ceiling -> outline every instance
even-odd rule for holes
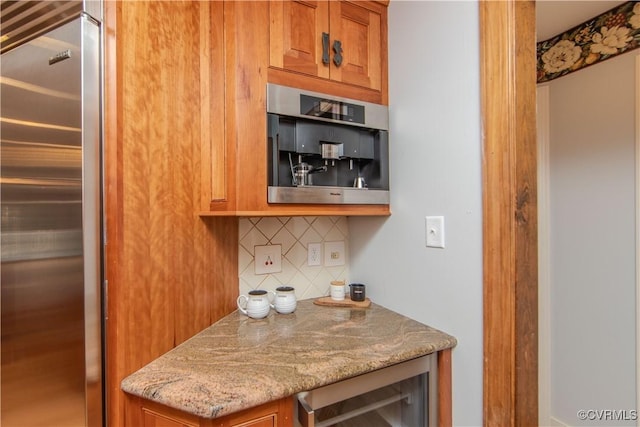
[[[620,4],[624,3],[624,1],[596,1],[574,0],[554,1],[556,0],[538,0],[536,3],[536,13],[537,41],[542,41],[547,40],[606,11],[615,7]]]

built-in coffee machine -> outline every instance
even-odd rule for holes
[[[268,139],[268,203],[366,204],[389,204],[389,154],[388,131],[388,106],[343,98],[272,84],[267,84]]]

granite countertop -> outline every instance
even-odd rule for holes
[[[310,299],[298,301],[296,312],[289,314],[279,314],[272,310],[266,319],[252,319],[235,311],[123,380],[121,386],[125,392],[205,418],[215,418],[401,362],[455,346],[457,342],[454,337],[375,304],[368,308],[349,308],[318,306]]]

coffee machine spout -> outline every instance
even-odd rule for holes
[[[319,173],[326,172],[327,170],[327,166],[323,166],[319,167],[313,167],[309,172],[309,174]]]

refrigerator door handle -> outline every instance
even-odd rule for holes
[[[102,320],[101,293],[102,274],[101,209],[102,182],[101,169],[101,111],[100,28],[92,18],[83,13],[81,17],[82,81],[81,106],[82,112],[82,174],[83,178],[82,199],[84,276],[85,344],[87,405],[89,411],[102,412]]]

